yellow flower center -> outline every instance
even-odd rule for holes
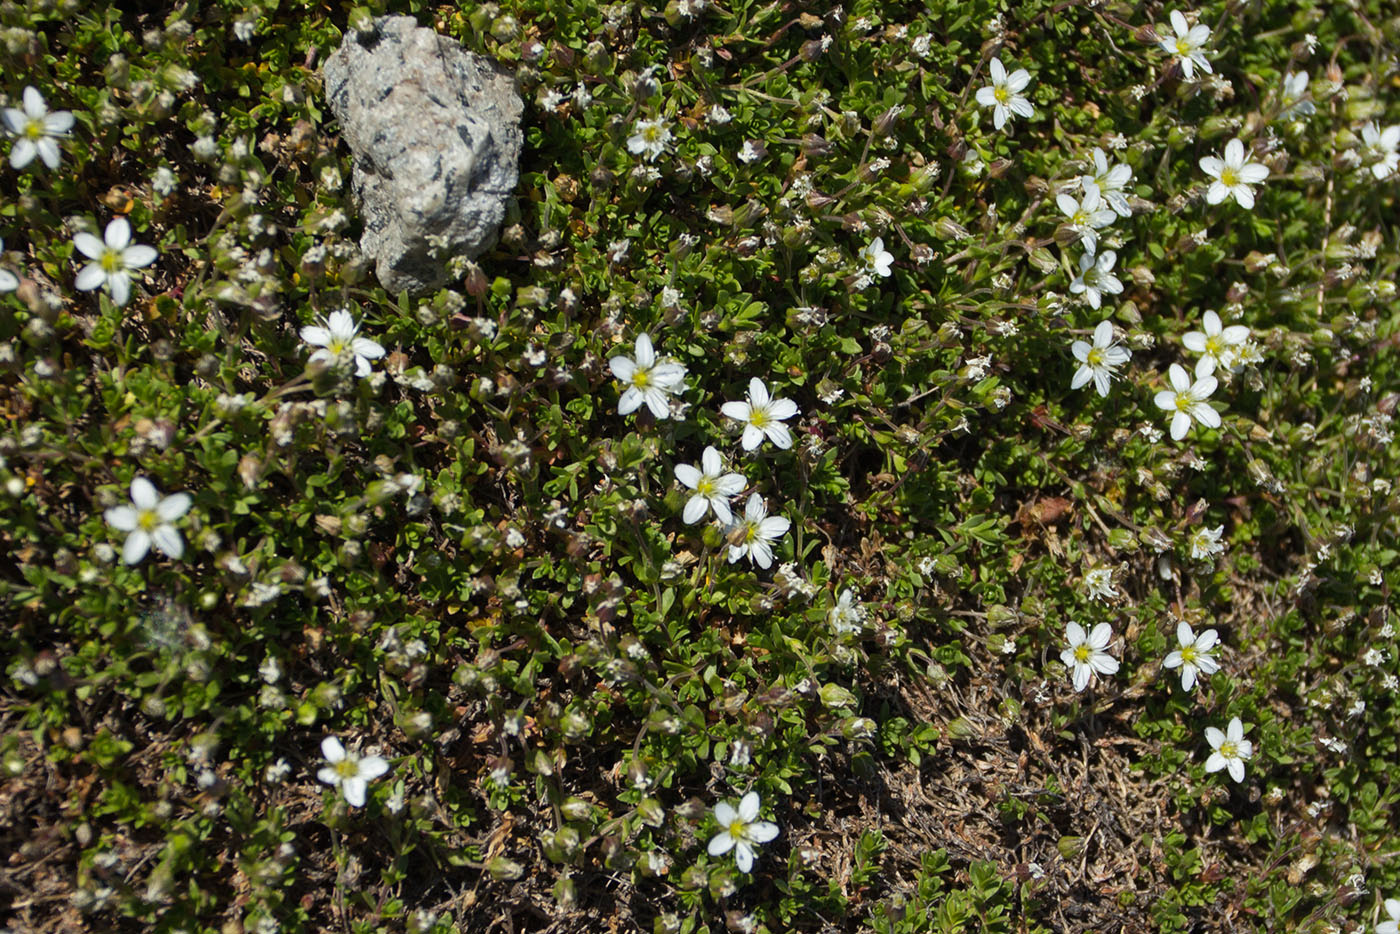
[[[729,835],[736,840],[742,838],[746,831],[746,823],[742,820],[737,818],[726,828]]]
[[[1004,86],[994,88],[994,96],[998,103],[1003,104],[1009,103],[1010,95],[1009,89]]]
[[[644,140],[649,143],[654,143],[659,141],[661,133],[660,127],[651,126],[644,129],[643,134]]]
[[[347,757],[334,765],[334,769],[337,775],[343,778],[352,778],[358,775],[359,770],[357,761]]]
[[[1186,411],[1190,408],[1191,402],[1190,397],[1185,394],[1177,394],[1176,399],[1176,409],[1179,411]]]
[[[749,422],[756,427],[763,428],[769,423],[770,419],[767,412],[762,409],[755,408],[750,411]]]
[[[635,387],[639,389],[646,389],[650,383],[650,376],[648,370],[636,369],[632,378],[632,382]]]
[[[26,123],[24,134],[31,141],[41,139],[45,134],[44,121],[37,119],[31,119]]]
[[[122,255],[120,252],[110,249],[105,249],[100,259],[101,268],[108,273],[115,272],[123,268]]]
[[[1238,757],[1238,748],[1235,743],[1227,740],[1219,747],[1219,753],[1225,758],[1229,759]]]
[[[1217,335],[1206,338],[1206,353],[1213,356],[1218,356],[1224,348],[1224,344],[1221,336]]]
[[[744,536],[745,534],[745,543],[751,543],[757,539],[757,527],[751,523],[746,526]]]
[[[713,479],[707,476],[702,476],[695,487],[696,494],[705,498],[709,498],[714,495],[715,489],[715,484]]]
[[[1092,367],[1102,367],[1104,364],[1104,348],[1095,347],[1090,350],[1086,356],[1086,363]]]
[[[1180,656],[1184,664],[1195,664],[1198,654],[1197,649],[1193,646],[1183,646],[1180,651]]]
[[[1192,50],[1192,48],[1188,38],[1184,37],[1179,37],[1176,41],[1176,49],[1178,54],[1182,56],[1189,56]]]
[[[345,352],[349,346],[349,342],[339,337],[333,337],[328,341],[327,349],[330,353],[337,356]]]
[[[159,518],[155,510],[150,509],[138,510],[138,527],[144,531],[151,532],[159,523]]]
[[[1092,653],[1091,648],[1086,644],[1081,644],[1074,648],[1074,657],[1077,663],[1087,663]]]
[[[1233,187],[1239,184],[1239,178],[1235,170],[1228,167],[1223,168],[1219,177],[1220,182],[1227,187]]]

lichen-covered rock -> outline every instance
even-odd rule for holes
[[[365,227],[360,247],[375,261],[380,282],[390,292],[419,292],[441,286],[447,279],[446,260],[455,255],[475,256],[494,245],[507,201],[516,186],[523,135],[519,125],[523,107],[512,76],[406,15],[376,18],[373,31],[353,33],[323,66],[327,97],[354,158],[353,180]]]

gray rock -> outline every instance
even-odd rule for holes
[[[360,202],[364,225],[361,249],[376,262],[378,278],[389,292],[420,292],[441,286],[448,278],[446,263],[451,256],[475,257],[495,244],[507,201],[517,185],[523,134],[519,126],[523,105],[511,75],[405,15],[376,18],[373,32],[352,33],[324,65],[325,92],[354,158],[353,185]]]

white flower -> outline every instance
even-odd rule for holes
[[[324,757],[329,764],[318,771],[317,776],[321,782],[340,788],[348,804],[354,807],[364,806],[368,782],[389,771],[389,763],[379,756],[360,757],[353,753],[348,753],[336,737],[327,736],[323,740],[321,746]]]
[[[1090,184],[1097,187],[1103,199],[1119,217],[1128,218],[1132,213],[1124,191],[1126,187],[1132,180],[1132,170],[1128,165],[1121,163],[1109,166],[1106,155],[1101,148],[1095,147],[1092,153],[1094,165],[1094,174],[1081,176],[1081,186],[1086,192]]]
[[[773,557],[771,543],[787,533],[790,527],[790,521],[780,516],[768,517],[763,498],[755,492],[750,494],[746,504],[744,518],[733,524],[726,535],[729,543],[728,561],[733,564],[747,555],[753,563],[764,569],[770,568]]]
[[[1189,691],[1195,686],[1198,674],[1209,676],[1219,670],[1219,665],[1210,653],[1217,643],[1218,635],[1216,629],[1209,629],[1197,636],[1186,622],[1178,622],[1177,633],[1179,647],[1168,655],[1162,664],[1167,668],[1181,668],[1181,684],[1183,689]]]
[[[1206,771],[1211,773],[1227,768],[1233,780],[1241,783],[1245,776],[1245,761],[1252,757],[1253,749],[1252,743],[1244,738],[1242,723],[1238,717],[1233,717],[1229,723],[1224,734],[1216,727],[1206,727],[1206,737],[1213,750],[1205,765]]]
[[[1400,125],[1393,125],[1381,131],[1373,121],[1362,128],[1363,147],[1365,154],[1371,161],[1369,168],[1375,178],[1384,179],[1395,173],[1400,167]]]
[[[687,368],[668,359],[657,359],[650,336],[644,332],[637,335],[634,343],[635,359],[620,355],[609,358],[609,367],[616,378],[626,386],[619,401],[619,414],[626,415],[636,411],[644,401],[655,418],[666,419],[670,413],[668,395],[681,393],[687,388],[684,382]]]
[[[885,249],[882,237],[875,237],[870,244],[860,250],[858,256],[866,271],[886,278],[891,275],[891,266],[894,258],[892,254]]]
[[[750,164],[761,158],[761,152],[755,145],[754,140],[745,140],[737,155],[738,160],[746,164]]]
[[[14,291],[18,288],[19,282],[18,278],[11,272],[7,270],[0,269],[0,293],[5,293]],[[3,254],[3,239],[0,239],[0,254]]]
[[[634,154],[644,154],[647,161],[653,161],[665,151],[673,135],[661,117],[650,120],[639,120],[636,124],[634,133],[627,141],[628,150]]]
[[[1289,72],[1284,75],[1280,93],[1280,120],[1310,115],[1315,112],[1315,104],[1310,100],[1304,99],[1309,83],[1309,75],[1305,72]]]
[[[713,446],[707,446],[702,453],[702,465],[703,471],[689,464],[677,464],[674,469],[677,479],[687,487],[695,491],[684,508],[683,519],[687,524],[693,524],[701,520],[709,509],[713,509],[716,519],[727,525],[734,521],[729,504],[730,498],[740,493],[748,483],[740,473],[722,474],[723,466],[720,454]]]
[[[187,513],[192,503],[192,497],[185,492],[162,497],[151,482],[142,476],[132,480],[130,489],[131,505],[110,508],[105,513],[106,522],[118,531],[128,533],[122,552],[122,561],[132,566],[144,558],[153,544],[160,551],[171,558],[178,559],[183,556],[183,540],[173,523]]]
[[[1115,344],[1112,323],[1106,319],[1095,328],[1093,345],[1078,339],[1071,344],[1071,353],[1081,364],[1072,378],[1071,389],[1080,389],[1092,379],[1099,394],[1106,398],[1110,384],[1115,369],[1130,360],[1131,351],[1121,345]]]
[[[116,217],[106,226],[103,241],[90,233],[80,232],[74,235],[73,242],[77,250],[92,260],[75,276],[75,288],[86,291],[105,285],[114,303],[123,307],[130,298],[130,271],[150,265],[157,257],[157,251],[151,246],[132,243],[130,225],[124,217]]]
[[[364,377],[371,373],[371,360],[384,356],[384,348],[376,342],[367,338],[357,336],[358,326],[349,311],[341,309],[331,313],[322,325],[309,325],[301,329],[300,336],[305,343],[318,348],[309,358],[310,363],[321,361],[332,362],[344,354],[353,354],[357,376]]]
[[[1189,430],[1193,419],[1210,428],[1218,428],[1222,422],[1220,416],[1206,401],[1215,390],[1218,384],[1214,376],[1201,376],[1193,382],[1185,370],[1178,364],[1172,363],[1169,369],[1169,378],[1173,389],[1159,391],[1153,400],[1159,408],[1173,413],[1170,429],[1172,440],[1182,440]]]
[[[1034,110],[1028,99],[1021,94],[1031,80],[1030,74],[1023,68],[1009,74],[998,57],[993,57],[989,64],[992,84],[978,90],[976,94],[977,103],[984,107],[993,107],[993,121],[995,129],[1001,130],[1012,114],[1030,119],[1034,115]]]
[[[1186,17],[1179,11],[1171,11],[1170,22],[1176,37],[1166,37],[1159,40],[1160,47],[1169,54],[1179,58],[1184,75],[1189,81],[1194,75],[1194,69],[1198,67],[1207,74],[1212,73],[1212,67],[1205,55],[1204,47],[1210,36],[1211,31],[1209,27],[1203,24],[1188,27]]]
[[[10,161],[13,168],[20,169],[28,165],[37,155],[49,169],[57,169],[61,155],[56,139],[65,136],[73,126],[74,118],[70,112],[60,111],[49,113],[43,97],[34,87],[25,87],[22,96],[22,109],[5,108],[0,116],[9,132],[18,137],[11,150]]]
[[[1110,225],[1116,218],[1115,212],[1105,205],[1097,185],[1089,181],[1080,180],[1085,193],[1081,199],[1077,199],[1067,192],[1061,192],[1057,195],[1056,203],[1068,219],[1067,224],[1078,234],[1085,249],[1091,253],[1097,252],[1097,230]]]
[[[1083,583],[1086,594],[1092,599],[1107,601],[1120,595],[1113,582],[1112,569],[1100,567],[1087,571],[1084,576]]]
[[[1119,671],[1119,662],[1105,651],[1112,637],[1111,626],[1107,623],[1101,623],[1095,626],[1090,634],[1078,623],[1072,621],[1067,624],[1066,635],[1068,647],[1061,652],[1061,661],[1071,669],[1073,686],[1077,693],[1086,689],[1095,673],[1109,675]]]
[[[1223,524],[1214,528],[1202,527],[1194,532],[1189,539],[1191,559],[1199,560],[1207,559],[1224,551],[1225,547],[1220,541],[1223,534]]]
[[[1400,899],[1385,899],[1384,904],[1384,909],[1389,916],[1389,920],[1382,922],[1376,926],[1375,934],[1400,934]]]
[[[758,820],[761,799],[756,791],[750,791],[740,801],[737,810],[727,802],[719,802],[713,810],[721,832],[711,839],[708,845],[708,851],[711,856],[719,856],[733,849],[737,866],[741,872],[748,872],[752,869],[756,846],[772,840],[778,835],[779,829],[776,824]]]
[[[1096,257],[1092,251],[1086,251],[1079,260],[1080,274],[1069,284],[1069,291],[1073,294],[1084,294],[1086,300],[1093,309],[1099,309],[1102,302],[1102,295],[1106,293],[1114,295],[1121,294],[1123,290],[1123,284],[1112,272],[1117,257],[1115,251],[1108,250]]]
[[[1202,157],[1199,161],[1200,168],[1214,180],[1205,194],[1208,204],[1219,204],[1231,195],[1242,208],[1253,209],[1255,199],[1251,185],[1262,183],[1269,175],[1269,169],[1260,163],[1250,161],[1242,142],[1236,138],[1226,144],[1223,160],[1215,156]]]
[[[787,449],[791,447],[792,439],[788,428],[780,422],[797,415],[798,407],[792,401],[784,398],[773,399],[760,378],[753,377],[750,381],[747,401],[733,401],[724,403],[721,408],[722,414],[745,424],[740,446],[746,451],[753,451],[761,444],[765,436],[778,448]]]
[[[829,623],[838,635],[857,633],[863,629],[866,609],[850,589],[846,589],[840,595],[839,599],[831,608],[828,615]]]
[[[1203,331],[1187,332],[1182,339],[1183,345],[1192,351],[1205,354],[1198,362],[1195,370],[1197,377],[1210,376],[1217,367],[1226,370],[1234,369],[1240,359],[1240,351],[1251,336],[1249,328],[1240,324],[1223,327],[1217,312],[1208,309],[1203,316]]]

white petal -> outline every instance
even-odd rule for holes
[[[772,550],[768,543],[760,540],[755,540],[749,544],[749,555],[752,561],[759,567],[766,570],[771,566],[773,558]]]
[[[733,496],[741,493],[747,484],[747,480],[739,473],[730,473],[717,478],[715,482],[715,489],[726,496]]]
[[[1009,74],[1006,81],[1007,88],[1014,94],[1016,94],[1025,89],[1030,82],[1031,76],[1027,70],[1023,69],[1017,69],[1016,71]]]
[[[622,394],[619,401],[619,406],[618,410],[620,415],[628,415],[640,407],[644,400],[644,396],[642,392],[634,387],[629,387]]]
[[[975,98],[978,104],[984,107],[992,107],[997,105],[996,90],[993,86],[987,86],[979,89],[976,93]]]
[[[1193,352],[1201,353],[1205,352],[1207,347],[1207,336],[1204,332],[1193,331],[1185,333],[1182,337],[1182,345]]]
[[[123,251],[131,243],[131,235],[129,222],[123,217],[115,217],[107,226],[104,232],[104,240],[108,248],[118,251]]]
[[[152,538],[155,545],[161,552],[173,559],[181,558],[184,550],[183,541],[179,533],[172,525],[163,524],[156,527],[152,533]]]
[[[1221,418],[1218,412],[1206,403],[1202,402],[1191,405],[1190,412],[1191,416],[1205,426],[1211,428],[1218,428],[1221,424]]]
[[[126,305],[130,297],[130,278],[123,272],[117,271],[108,274],[107,279],[108,290],[114,304],[120,307]]]
[[[1207,740],[1213,749],[1218,749],[1224,742],[1226,738],[1225,734],[1217,728],[1212,726],[1207,726],[1204,732]]]
[[[1255,204],[1255,198],[1251,189],[1241,183],[1234,186],[1231,190],[1234,197],[1239,206],[1245,209],[1252,209]]]
[[[1210,629],[1205,631],[1196,638],[1195,643],[1196,648],[1201,652],[1206,652],[1211,651],[1218,641],[1218,632],[1214,629]]]
[[[1093,374],[1096,390],[1101,397],[1107,397],[1110,389],[1110,377],[1108,371],[1104,369],[1096,369]]]
[[[1087,365],[1082,365],[1077,370],[1072,379],[1070,389],[1075,390],[1080,389],[1094,377],[1094,372],[1093,368]]]
[[[705,473],[711,476],[718,476],[724,468],[720,454],[714,446],[708,445],[702,453],[702,465]]]
[[[732,824],[738,816],[737,812],[732,805],[725,801],[721,801],[716,806],[714,811],[716,820],[719,825],[726,828]]]
[[[1217,156],[1206,156],[1199,159],[1199,165],[1203,172],[1214,178],[1218,178],[1221,174],[1224,168],[1224,163]]]
[[[677,464],[674,468],[674,472],[679,482],[691,489],[695,489],[697,487],[702,475],[700,471],[692,465],[686,464]]]
[[[685,524],[693,524],[701,520],[706,513],[709,505],[709,500],[702,496],[696,495],[689,498],[684,508],[682,517]]]
[[[341,787],[344,797],[348,804],[354,807],[364,807],[367,788],[367,782],[359,776],[346,777],[342,782]]]
[[[615,377],[622,382],[630,382],[637,369],[636,363],[629,358],[620,355],[609,358],[609,367]]]
[[[735,849],[735,859],[736,865],[740,871],[746,873],[751,871],[754,859],[754,854],[752,848],[740,840]]]
[[[790,529],[791,523],[787,518],[780,516],[770,516],[758,522],[757,536],[766,540],[774,540],[784,535]]]
[[[998,57],[994,57],[990,60],[989,69],[994,84],[1001,85],[1006,82],[1007,73],[1003,64]]]
[[[107,509],[103,516],[108,524],[118,531],[129,532],[135,530],[139,524],[139,515],[136,509],[131,506],[119,506]]]
[[[1173,650],[1163,661],[1163,667],[1168,668],[1175,668],[1181,665],[1183,660],[1180,651]]]
[[[147,478],[138,476],[131,482],[130,494],[133,504],[140,510],[153,510],[157,508],[160,498],[158,493],[153,485]]]
[[[760,797],[756,791],[749,791],[740,801],[738,812],[739,819],[747,824],[756,820],[759,814],[760,806]]]
[[[1182,688],[1187,691],[1192,690],[1196,682],[1197,670],[1196,666],[1192,665],[1188,665],[1182,670],[1181,679]]]
[[[712,856],[718,856],[724,854],[734,847],[736,840],[726,831],[717,835],[710,840],[707,849],[708,853]]]
[[[653,416],[659,420],[669,417],[669,404],[665,392],[653,385],[643,392],[644,399]]]
[[[57,169],[61,161],[60,149],[54,139],[47,137],[42,137],[35,144],[37,153],[45,165],[50,169]]]
[[[186,493],[177,493],[162,498],[156,506],[156,513],[163,521],[170,522],[180,518],[186,514],[192,505],[192,497]]]
[[[317,771],[317,776],[320,781],[329,785],[338,786],[340,782],[340,776],[332,766],[323,766]]]
[[[1094,333],[1094,345],[1100,348],[1106,348],[1112,343],[1113,337],[1113,326],[1111,320],[1105,319],[1096,326]]]
[[[1080,624],[1074,621],[1069,621],[1066,627],[1066,640],[1071,647],[1077,646],[1085,642],[1087,637],[1086,632]]]
[[[58,111],[47,115],[44,119],[44,129],[47,134],[58,135],[66,134],[74,124],[74,117],[72,113],[67,111]]]
[[[27,86],[22,93],[22,105],[27,116],[33,119],[42,119],[47,112],[46,104],[40,92],[32,86]]]
[[[1244,150],[1243,143],[1238,138],[1234,138],[1227,143],[1224,152],[1224,160],[1226,164],[1237,167],[1243,164],[1244,160]]]
[[[1177,411],[1173,417],[1170,427],[1170,434],[1173,440],[1182,440],[1188,432],[1191,426],[1191,418],[1183,411]]]
[[[327,319],[328,329],[332,335],[347,341],[353,337],[357,329],[352,315],[346,309],[339,309],[332,312]]]
[[[752,377],[749,386],[749,401],[751,406],[755,408],[764,408],[769,402],[771,397],[763,381],[756,377]]]
[[[330,336],[329,332],[325,327],[312,325],[308,325],[303,327],[300,332],[301,339],[306,343],[313,346],[325,347],[330,343]]]
[[[1177,400],[1177,394],[1171,390],[1161,390],[1154,395],[1154,404],[1159,408],[1170,411],[1175,409]]]
[[[748,835],[750,839],[756,843],[765,843],[770,841],[778,835],[779,829],[777,825],[771,822],[760,821],[754,823],[750,826]]]
[[[1232,190],[1217,180],[1211,184],[1208,189],[1206,195],[1206,200],[1208,204],[1218,204],[1224,201],[1229,195]]]
[[[733,515],[728,502],[724,497],[718,496],[709,497],[709,503],[714,512],[717,519],[724,525],[730,525],[733,521]]]
[[[1118,660],[1105,654],[1095,654],[1090,657],[1089,664],[1095,671],[1101,674],[1108,675],[1116,673],[1119,669],[1120,664]]]
[[[653,345],[648,334],[644,332],[637,335],[635,342],[636,365],[642,369],[649,369],[654,365],[656,359]]]
[[[763,430],[749,423],[744,429],[741,439],[741,447],[746,451],[752,451],[760,445],[765,435]]]
[[[323,756],[328,762],[335,763],[342,761],[345,757],[345,751],[343,746],[339,740],[333,736],[328,736],[322,740],[321,747]]]
[[[722,415],[743,422],[747,422],[751,413],[750,405],[746,402],[740,401],[731,401],[723,404],[720,410]]]
[[[1190,625],[1184,621],[1179,621],[1176,630],[1176,634],[1180,645],[1185,646],[1191,645],[1197,641]]]
[[[1087,687],[1091,677],[1091,670],[1088,665],[1079,664],[1075,664],[1073,671],[1072,681],[1075,692],[1083,692]]]
[[[745,516],[748,521],[755,523],[761,522],[766,517],[767,511],[762,498],[757,492],[752,492],[747,500],[745,507]]]
[[[1238,783],[1243,782],[1245,778],[1245,767],[1243,761],[1238,758],[1233,758],[1228,761],[1228,767],[1229,773],[1234,781]]]
[[[1177,36],[1183,36],[1188,33],[1189,27],[1187,21],[1182,13],[1178,10],[1174,10],[1170,12],[1169,17],[1172,27]]]
[[[360,760],[359,767],[360,775],[367,780],[372,780],[379,777],[389,770],[389,763],[380,756],[369,756]]]
[[[798,406],[792,400],[784,398],[779,398],[771,401],[767,408],[767,413],[770,418],[781,420],[789,419],[798,413]]]
[[[149,245],[141,244],[133,244],[125,249],[122,254],[122,262],[129,268],[140,268],[151,264],[158,256],[157,250]]]
[[[1011,100],[1009,104],[1010,110],[1015,114],[1025,118],[1032,118],[1034,115],[1034,108],[1026,98],[1022,97],[1016,97]]]
[[[1244,739],[1243,725],[1241,721],[1238,717],[1233,717],[1227,726],[1226,733],[1226,738],[1231,742],[1237,745]]]
[[[137,529],[130,532],[123,547],[122,558],[123,562],[129,565],[133,565],[140,562],[148,553],[151,543],[151,536],[143,530]]]
[[[0,269],[0,292],[9,292],[14,291],[18,288],[19,282],[18,278],[12,273],[7,270]]]
[[[368,338],[356,337],[351,343],[352,352],[356,355],[370,359],[377,359],[385,355],[385,350],[380,344]]]
[[[1227,761],[1219,752],[1212,752],[1208,758],[1205,764],[1206,771],[1211,773],[1219,771],[1226,767]]]
[[[28,165],[33,159],[37,153],[37,147],[32,140],[22,137],[15,142],[10,153],[10,162],[13,168],[20,169]]]
[[[762,430],[777,448],[785,450],[790,449],[792,445],[792,438],[788,428],[783,424],[776,422],[771,422]]]
[[[1108,645],[1112,638],[1112,629],[1110,623],[1099,623],[1093,629],[1089,635],[1087,641],[1090,646],[1096,650],[1102,650]]]

